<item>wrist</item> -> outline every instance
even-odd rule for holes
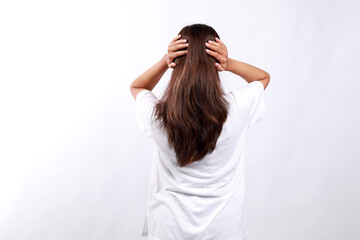
[[[168,57],[169,53],[165,53],[167,54],[164,54],[163,59],[164,64],[165,64],[167,69],[170,68],[168,64]]]
[[[227,59],[227,65],[225,71],[229,71],[232,72],[233,58],[232,60],[229,56]]]
[[[164,54],[160,61],[161,61],[162,66],[165,68],[166,66],[166,69],[169,68],[167,62],[167,54]]]

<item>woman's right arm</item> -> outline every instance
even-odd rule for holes
[[[229,58],[227,48],[223,42],[219,39],[215,37],[215,41],[209,41],[204,44],[210,49],[206,49],[207,53],[212,56],[216,58],[220,63],[215,63],[216,68],[220,71],[229,71],[241,77],[249,83],[253,81],[260,81],[264,86],[264,90],[268,86],[270,79],[270,74],[263,70],[252,65]]]

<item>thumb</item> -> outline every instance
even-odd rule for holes
[[[223,67],[218,63],[215,63],[215,65],[218,71],[224,71]]]

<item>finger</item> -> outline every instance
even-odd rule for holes
[[[172,47],[179,44],[184,44],[188,41],[185,39],[180,39],[182,40],[178,40],[169,44],[168,49],[168,50]]]
[[[206,45],[210,48],[215,51],[222,55],[226,55],[227,57],[227,49],[225,45],[220,45],[219,43],[209,40],[210,44],[211,45],[207,44]],[[213,46],[215,47],[212,47]]]
[[[170,52],[174,52],[180,49],[182,49],[188,47],[188,43],[184,43],[186,44],[181,44],[175,45],[169,48],[168,51]]]
[[[219,52],[221,51],[220,47],[212,44],[206,43],[205,45],[209,48],[214,51]]]
[[[178,57],[186,54],[187,52],[187,50],[181,50],[183,51],[178,51],[171,53],[171,59],[174,59]]]
[[[177,64],[173,62],[169,64],[169,66],[170,68],[174,68],[176,65]]]
[[[216,52],[209,49],[206,49],[206,52],[210,55],[214,57],[219,60],[218,58],[220,57],[220,54]]]
[[[211,45],[220,46],[222,45],[220,43],[215,41],[210,40],[208,41]]]
[[[171,42],[173,42],[180,38],[182,36],[180,34],[178,35],[174,38],[173,39]]]
[[[171,45],[171,46],[183,43],[186,43],[187,41],[187,39],[180,39],[178,40],[177,40],[173,42],[171,42],[169,46]]]
[[[211,46],[209,46],[208,49],[212,51],[217,53],[219,56],[219,57],[223,56],[227,56],[227,54],[225,50],[217,47]],[[218,60],[220,59],[218,58],[217,58]]]
[[[223,45],[224,43],[217,37],[215,37],[215,41]]]

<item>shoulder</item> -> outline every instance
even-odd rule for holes
[[[253,88],[257,88],[255,89],[260,90],[264,91],[265,89],[265,88],[264,84],[260,81],[253,81],[249,83],[248,83],[246,87]]]
[[[147,136],[151,137],[151,124],[153,120],[154,114],[155,105],[158,100],[156,96],[149,90],[145,89],[138,92],[135,99],[136,103],[136,117],[136,121],[141,130],[145,132]]]
[[[263,83],[262,83],[259,81],[254,81],[252,82],[246,84],[246,85],[239,89],[233,90],[230,92],[236,99],[243,98],[250,98],[256,95],[262,94],[265,90]]]
[[[147,102],[152,102],[158,100],[156,96],[155,96],[153,92],[147,89],[143,89],[137,93],[135,99],[136,103]]]
[[[153,92],[147,89],[145,89],[141,91],[140,90],[136,97],[135,102],[137,115],[141,116],[141,118],[149,120],[152,119],[153,116],[156,103],[158,103],[159,99],[157,98]]]
[[[246,92],[247,91],[260,91],[260,92],[265,90],[264,87],[263,83],[259,81],[253,81],[247,84],[241,89],[239,89]]]

